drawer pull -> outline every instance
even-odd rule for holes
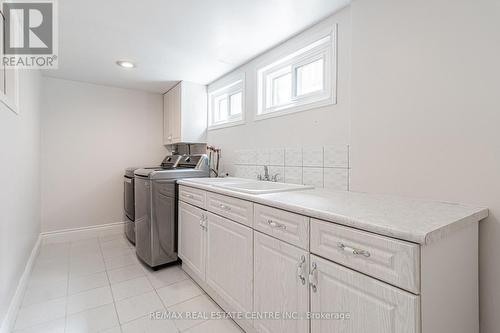
[[[231,209],[232,208],[223,204],[220,204],[219,207],[224,210],[226,211],[230,211]]]
[[[192,198],[195,197],[191,194],[185,193],[184,196],[188,198]]]
[[[306,262],[306,259],[304,255],[302,255],[298,264],[297,267],[298,276],[301,281],[302,285],[305,285],[306,281],[306,279],[304,275],[304,266]]]
[[[312,264],[312,269],[309,275],[309,284],[313,292],[317,292],[317,279],[316,277],[317,265],[314,261]]]
[[[273,228],[280,228],[284,230],[286,230],[286,225],[279,223],[272,221],[274,220],[269,219],[267,222],[269,226],[271,226]]]
[[[203,213],[201,216],[201,218],[199,224],[202,229],[206,230],[206,217]]]
[[[342,250],[343,251],[348,252],[354,255],[361,255],[368,258],[369,257],[371,256],[370,252],[369,252],[365,250],[357,249],[346,245],[342,243],[338,243],[338,248]]]

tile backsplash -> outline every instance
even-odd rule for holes
[[[349,162],[349,145],[330,145],[328,146],[313,146],[282,148],[254,149],[243,149],[235,151],[235,159],[232,167],[234,176],[244,178],[256,179],[259,174],[264,175],[264,165],[269,166],[269,174],[272,176],[278,174],[278,181],[289,183],[312,185],[318,188],[324,188],[338,190],[349,190],[350,165]]]

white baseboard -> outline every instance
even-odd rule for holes
[[[14,295],[9,306],[7,313],[0,327],[0,333],[10,333],[14,326],[18,311],[21,305],[28,279],[32,270],[36,258],[40,250],[41,245],[45,244],[81,240],[96,237],[110,236],[119,234],[123,234],[125,222],[115,222],[117,223],[112,223],[88,227],[68,229],[49,232],[44,232],[40,234],[34,246],[18,284]]]
[[[14,326],[18,311],[22,303],[23,298],[27,283],[33,267],[35,260],[38,255],[40,248],[42,238],[40,234],[26,263],[23,274],[22,274],[18,284],[14,295],[11,301],[6,315],[1,325],[0,329],[0,333],[10,333]]]
[[[41,233],[42,241],[43,244],[63,242],[80,240],[85,239],[102,236],[111,235],[122,234],[124,231],[124,226],[125,222],[116,222],[112,223],[99,225],[87,227],[68,229],[61,230]]]

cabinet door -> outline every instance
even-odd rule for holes
[[[208,212],[207,237],[207,256],[206,281],[209,286],[233,308],[228,311],[235,311],[248,312],[252,311],[253,303],[253,233],[252,229],[237,223]]]
[[[164,96],[164,144],[173,144],[173,112],[174,108],[173,101],[174,101],[173,94],[174,94],[173,90],[169,90]]]
[[[170,144],[171,136],[170,130],[169,128],[170,124],[169,113],[169,106],[170,100],[169,95],[170,94],[166,93],[163,96],[163,140],[165,145],[166,145]]]
[[[309,261],[307,252],[303,250],[258,232],[254,232],[254,311],[260,313],[268,312],[292,315],[305,316],[309,308],[309,287],[307,282]],[[305,318],[293,317],[288,319],[254,320],[254,326],[258,332],[267,333],[309,333],[309,320]]]
[[[310,280],[311,284],[311,309],[312,313],[331,315],[334,318],[311,319],[311,333],[329,333],[333,332],[352,333],[420,333],[419,297],[352,270],[315,256],[311,254]]]
[[[183,264],[187,265],[194,272],[203,280],[205,279],[205,236],[204,225],[206,214],[205,216],[205,211],[190,205],[183,202],[179,202],[179,231],[178,238],[179,242],[178,253],[179,257],[183,260]]]
[[[181,123],[181,83],[180,83],[171,90],[172,94],[172,107],[171,111],[172,123],[171,121],[172,127],[172,139],[173,143],[182,142]]]

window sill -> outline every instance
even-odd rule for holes
[[[307,111],[314,109],[337,104],[336,99],[337,98],[331,97],[326,99],[312,103],[307,103],[309,104],[295,106],[284,109],[278,111],[274,111],[265,113],[255,114],[254,120],[258,121],[263,120],[271,118],[278,117],[300,112]]]
[[[242,120],[238,120],[224,123],[215,125],[212,125],[208,126],[207,130],[209,131],[214,130],[221,129],[229,127],[237,126],[245,124],[245,122],[242,118]]]

